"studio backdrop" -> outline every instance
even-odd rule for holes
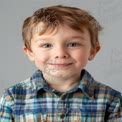
[[[122,94],[122,38],[122,0],[91,0],[93,1],[87,0],[1,0],[0,3],[0,97],[1,97],[5,89],[13,85],[18,83],[23,80],[26,79],[32,75],[36,70],[36,68],[33,63],[31,63],[23,52],[22,47],[23,45],[21,33],[22,25],[23,22],[27,17],[32,15],[34,11],[35,11],[40,8],[43,7],[54,5],[64,5],[78,7],[86,10],[90,12],[100,23],[103,27],[103,31],[100,34],[99,41],[100,39],[101,48],[100,52],[99,52],[94,60],[89,62],[88,66],[86,68],[94,77],[97,81],[101,82],[121,92]]]

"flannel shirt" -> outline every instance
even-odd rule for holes
[[[88,72],[84,69],[81,73],[83,74],[82,78],[78,86],[75,87],[65,93],[61,93],[58,91],[51,89],[45,81],[43,80],[42,75],[40,70],[37,70],[32,77],[17,84],[7,89],[3,95],[0,102],[0,122],[122,122],[122,111],[121,94],[117,91],[105,85],[94,80],[90,73]]]

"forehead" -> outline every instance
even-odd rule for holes
[[[63,25],[59,25],[55,27],[50,28],[52,27],[49,28],[44,25],[44,23],[40,23],[35,27],[35,31],[34,32],[36,33],[33,33],[33,38],[38,37],[48,36],[46,37],[59,35],[62,37],[60,38],[67,36],[83,36],[90,37],[89,31],[84,27],[80,28],[82,29],[80,30],[73,29],[67,25],[61,24]]]
[[[44,44],[45,43],[51,43],[60,45],[64,44],[63,45],[68,43],[71,42],[76,42],[83,43],[83,44],[91,46],[91,40],[90,35],[87,29],[85,29],[84,27],[83,32],[75,30],[71,28],[66,25],[62,26],[57,27],[59,28],[54,29],[54,31],[48,31],[40,35],[40,33],[37,33],[33,35],[33,39],[32,37],[31,40],[30,44],[31,48],[33,47],[37,48],[36,47],[42,43]]]

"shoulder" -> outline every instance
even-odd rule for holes
[[[95,96],[97,98],[95,99],[102,100],[109,105],[113,105],[113,109],[115,106],[115,109],[117,105],[121,107],[122,107],[122,97],[120,92],[107,85],[104,84],[97,81],[94,81]]]
[[[32,88],[33,84],[33,80],[32,82],[31,78],[29,78],[27,79],[22,81],[17,84],[14,85],[6,89],[4,93],[2,98],[6,100],[7,101],[11,101],[16,102],[17,99],[23,99],[23,98],[28,96],[28,95],[32,93],[33,87]]]
[[[96,81],[91,74],[87,71],[85,71],[84,80],[86,80],[88,84],[87,86],[89,89],[90,91],[92,89],[94,92],[94,96],[95,94],[96,99],[101,99],[102,98],[106,100],[110,100],[111,101],[113,99],[120,99],[121,97],[121,93],[120,92],[105,84],[104,84],[101,82]]]
[[[103,101],[101,102],[106,103],[106,112],[108,112],[110,118],[116,118],[114,117],[122,118],[122,96],[120,92],[112,88],[111,87],[96,81],[95,80],[96,88],[95,86],[96,93],[95,91],[96,99],[99,101]]]
[[[25,100],[26,99],[30,98],[32,96],[31,93],[32,93],[31,82],[30,78],[29,78],[26,80],[22,81],[19,83],[10,87],[5,90],[3,95],[0,100],[0,111],[4,111],[11,112],[14,107],[15,109],[15,104],[16,106],[19,101],[19,103]]]
[[[6,89],[3,96],[5,98],[8,100],[11,99],[17,101],[15,100],[21,99],[25,99],[33,97],[33,96],[35,93],[37,89],[37,87],[41,86],[42,84],[42,79],[40,70],[37,70],[31,77],[18,83],[19,84],[16,84]]]
[[[99,93],[111,96],[116,97],[120,97],[121,95],[121,93],[113,88],[107,85],[100,82],[94,80],[94,87],[97,93],[98,91]]]
[[[17,100],[21,100],[28,99],[34,97],[35,93],[37,89],[37,87],[41,86],[42,85],[42,81],[41,74],[40,70],[37,70],[31,77],[18,83],[19,84],[16,84],[6,89],[2,98],[6,99],[7,101],[10,100],[14,100],[15,103]]]
[[[98,97],[102,96],[101,97],[103,96],[104,98],[108,97],[112,97],[110,98],[115,97],[120,97],[121,95],[121,93],[120,92],[105,84],[104,84],[101,82],[96,81],[90,73],[89,73],[86,69],[83,77],[83,81],[87,81],[87,87],[89,90],[93,90],[95,95]]]
[[[22,81],[21,81],[18,83],[14,85],[9,87],[10,88],[5,89],[11,91],[13,89],[25,89],[30,87],[31,85],[31,78],[27,78],[29,79],[26,79]]]

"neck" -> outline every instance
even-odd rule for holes
[[[80,76],[75,77],[77,76],[70,78],[67,79],[63,78],[58,78],[48,75],[44,74],[43,76],[47,83],[48,83],[49,87],[55,90],[62,92],[66,92],[78,85],[81,78]]]

